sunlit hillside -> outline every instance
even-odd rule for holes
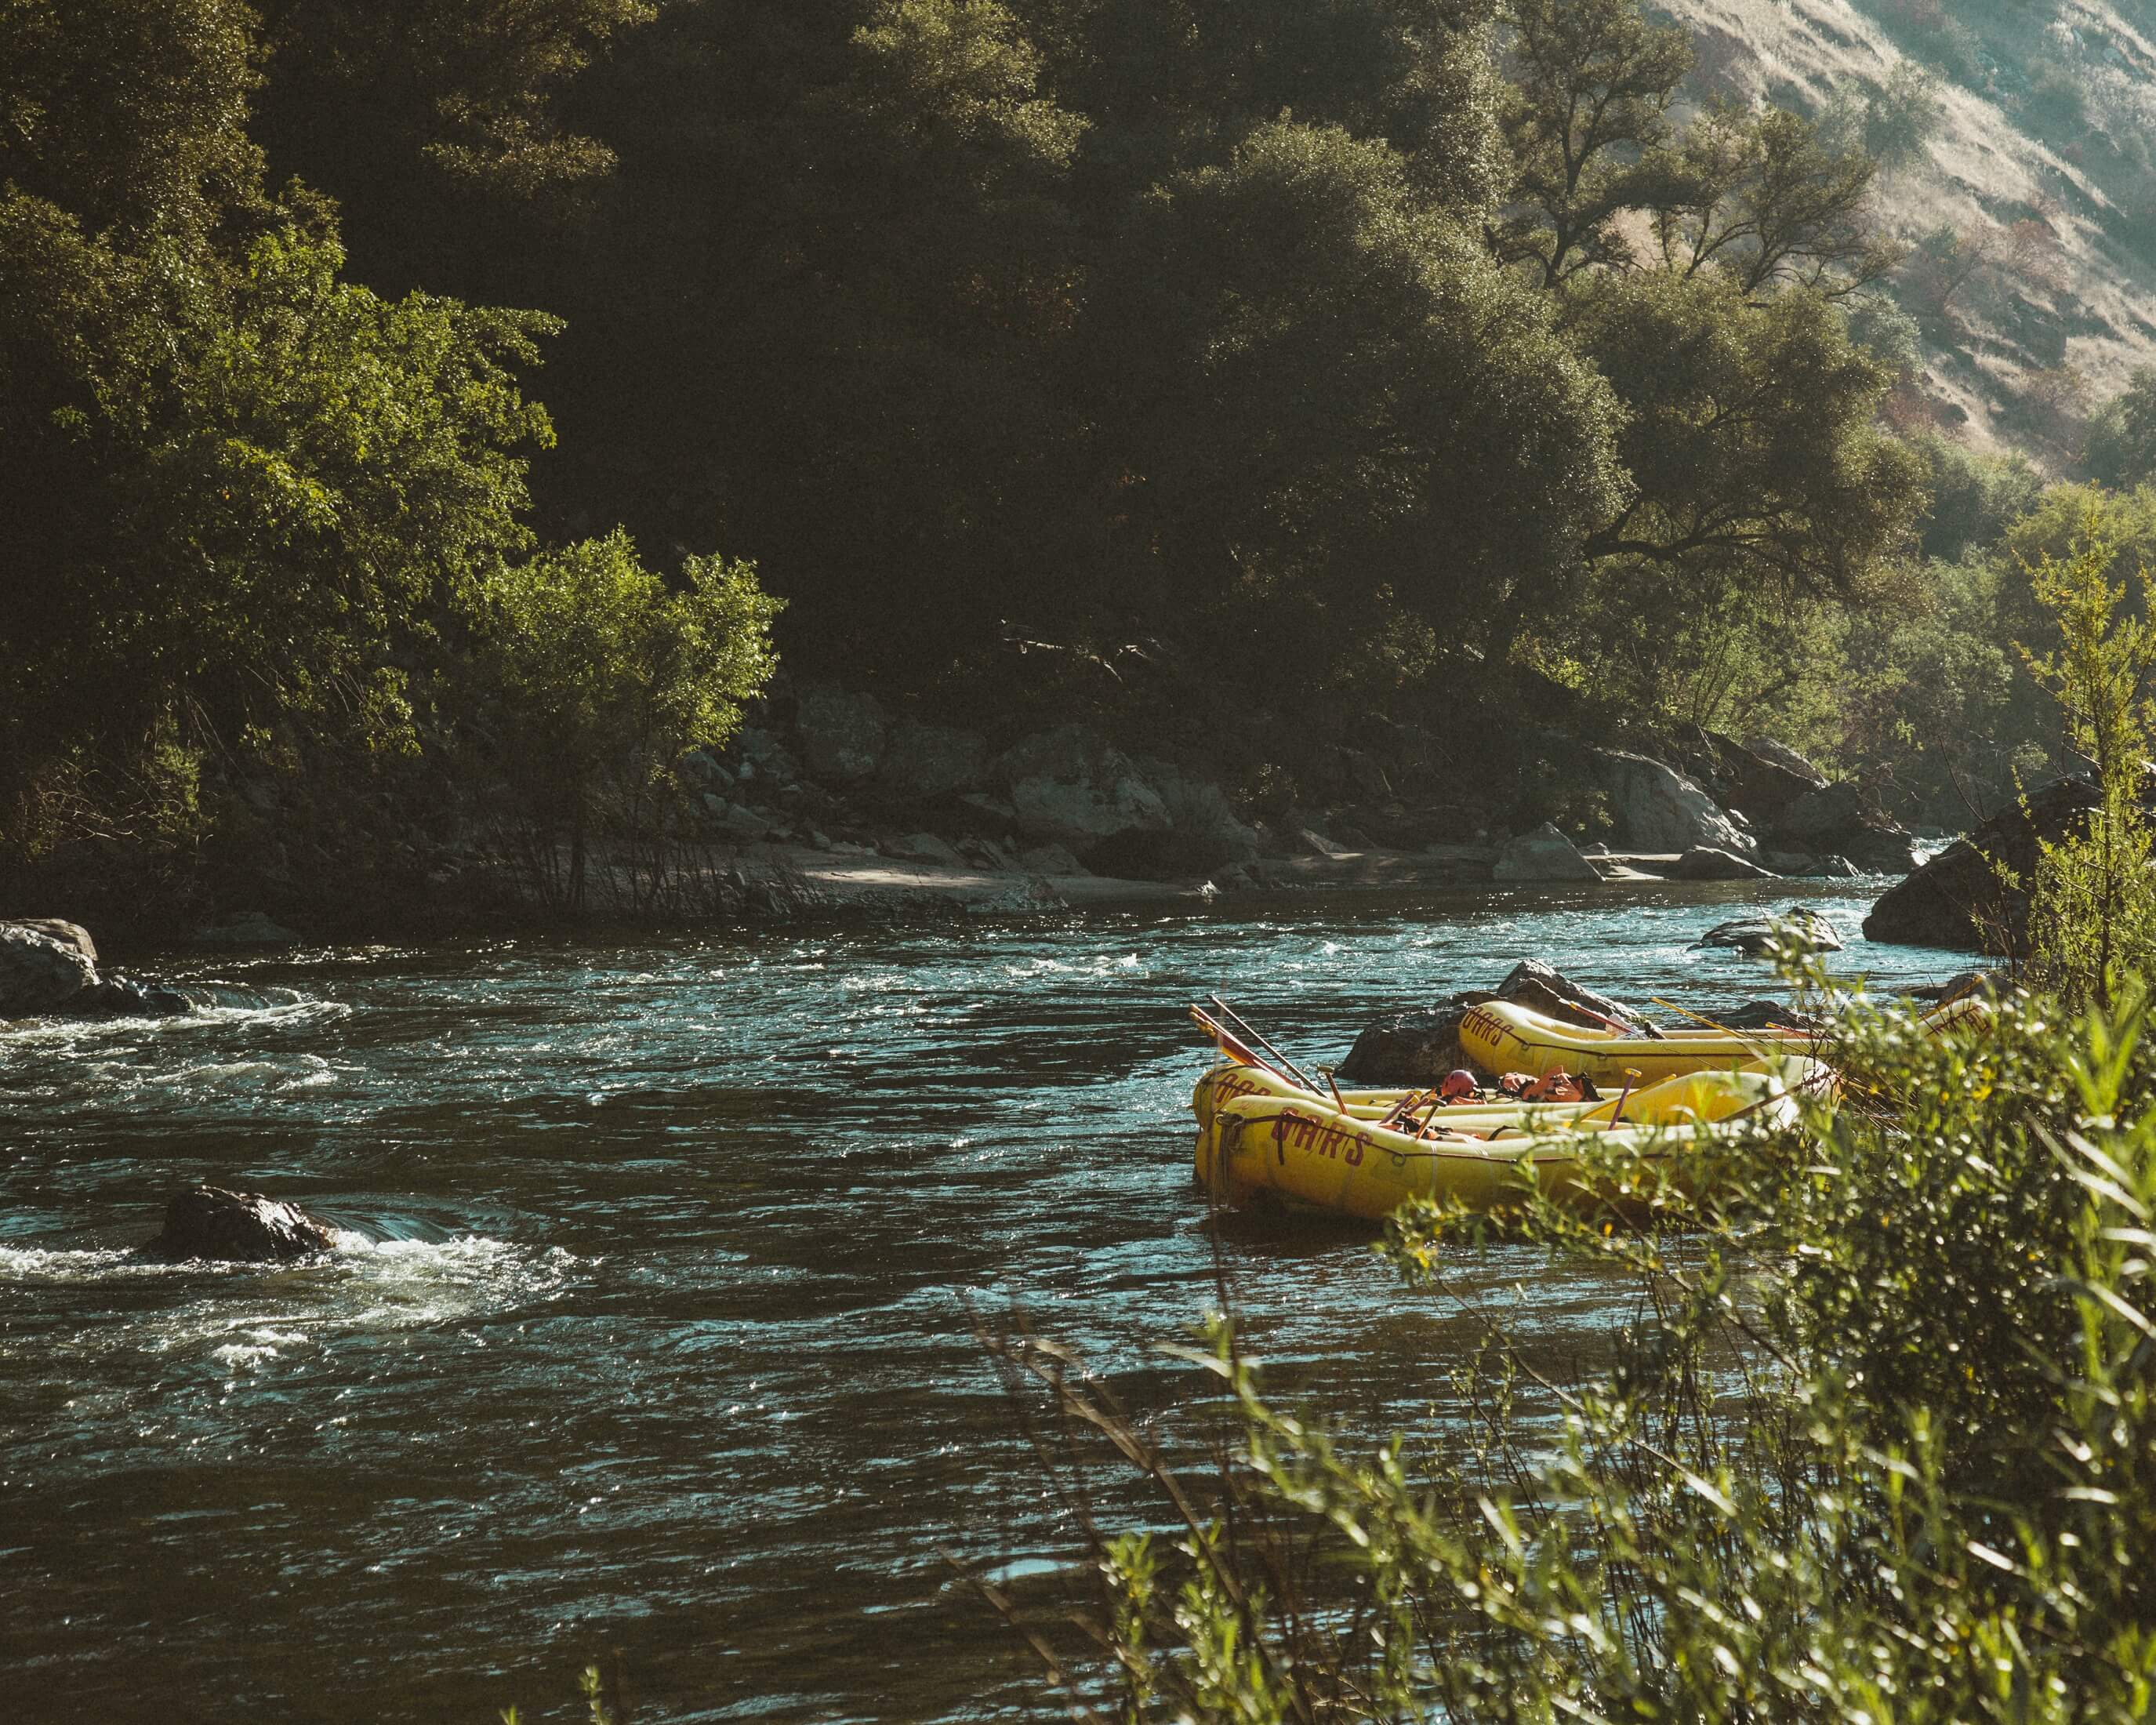
[[[1902,157],[1881,179],[1881,213],[1911,253],[1892,283],[1895,300],[1913,320],[1917,355],[1893,410],[1907,424],[1933,423],[1975,447],[2017,446],[2055,470],[2070,467],[2087,411],[2121,387],[2132,367],[2156,361],[2156,23],[2138,7],[2030,0],[2025,3],[1944,4],[1933,0],[1671,0],[1666,11],[1696,33],[1702,93],[1794,106]]]

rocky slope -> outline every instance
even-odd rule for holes
[[[1859,132],[1897,76],[1924,72],[1940,110],[1936,132],[1882,178],[1878,203],[1884,224],[1912,249],[1892,285],[1895,299],[1917,319],[1921,347],[1894,410],[1906,425],[1932,424],[1978,449],[2020,449],[2053,472],[2070,470],[2087,411],[2122,388],[2131,368],[2156,360],[2156,31],[2128,7],[2057,0],[1666,0],[1665,11],[1694,33],[1699,54],[1698,94],[1788,105]]]

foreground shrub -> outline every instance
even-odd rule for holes
[[[1399,1439],[1358,1454],[1322,1423],[1274,1404],[1224,1319],[1193,1357],[1217,1378],[1231,1433],[1203,1471],[1162,1453],[1058,1350],[1005,1337],[1002,1357],[1048,1382],[1075,1430],[1102,1433],[1163,1491],[1172,1534],[1092,1532],[1091,1636],[1071,1648],[1035,1630],[1073,1705],[1140,1719],[2127,1719],[2147,1712],[2156,1652],[2141,1574],[2156,1550],[2156,1410],[2149,1392],[2156,1334],[2144,1282],[2156,1236],[2156,1102],[2138,993],[2112,1013],[2062,1024],[2032,999],[2010,999],[1979,1040],[1932,1040],[1907,1015],[1856,1010],[1838,1053],[1851,1090],[1831,1125],[1751,1144],[1703,1208],[1650,1166],[1614,1168],[1645,1229],[1535,1207],[1522,1224],[1559,1256],[1620,1271],[1637,1296],[1605,1361],[1573,1384],[1539,1374],[1501,1322],[1471,1363],[1476,1417],[1415,1451]],[[1411,1287],[1445,1294],[1451,1257],[1475,1249],[1480,1223],[1413,1205],[1394,1218],[1384,1248]]]

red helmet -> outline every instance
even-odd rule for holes
[[[1478,1088],[1475,1076],[1466,1069],[1455,1069],[1445,1076],[1440,1084],[1440,1095],[1448,1101],[1473,1096]]]

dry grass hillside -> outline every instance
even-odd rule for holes
[[[1701,93],[1795,107],[1856,136],[1894,137],[1897,115],[1932,108],[1936,123],[1883,177],[1878,198],[1883,223],[1911,249],[1891,288],[1908,321],[1887,316],[1912,357],[1891,412],[1911,429],[1929,422],[1978,449],[2020,449],[2052,472],[2071,472],[2087,412],[2123,386],[2131,368],[2156,362],[2156,5],[2035,0],[1665,0],[1664,11],[1697,37]]]

